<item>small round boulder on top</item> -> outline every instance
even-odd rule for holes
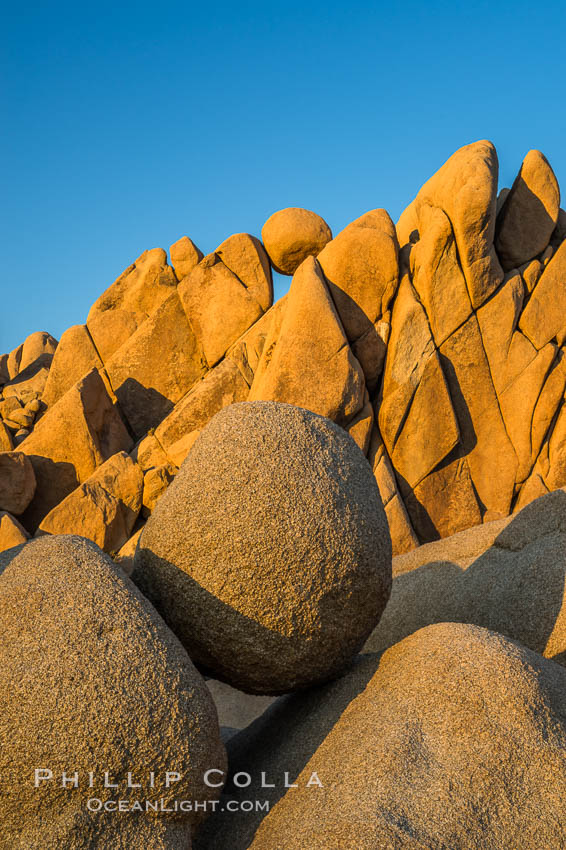
[[[285,275],[292,275],[307,256],[317,256],[327,243],[332,240],[332,233],[330,228],[320,216],[309,210],[291,207],[276,212],[268,218],[262,229],[262,241],[272,264],[275,270]]]
[[[250,693],[276,694],[291,691],[333,678],[344,671],[380,617],[391,591],[391,540],[379,492],[367,460],[349,435],[331,421],[301,408],[276,402],[258,401],[231,405],[217,414],[200,434],[174,480],[156,506],[143,531],[136,551],[133,578],[183,643],[192,659],[216,678]]]

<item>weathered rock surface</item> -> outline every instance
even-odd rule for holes
[[[365,458],[347,435],[331,422],[299,408],[272,403],[258,402],[233,405],[219,412],[199,436],[176,477],[147,522],[136,550],[134,578],[187,648],[192,658],[219,679],[252,693],[281,693],[330,678],[342,672],[382,613],[390,588],[390,539],[377,486]]]
[[[566,242],[563,242],[545,268],[532,293],[519,319],[519,328],[538,350],[554,339],[560,344],[564,343],[566,336]]]
[[[328,734],[316,749],[316,739],[304,740],[313,727],[305,729],[295,712],[295,728],[284,737],[286,751],[302,750],[304,767],[296,780],[298,787],[288,791],[263,821],[248,847],[260,850],[351,846],[362,850],[379,847],[444,847],[457,848],[487,847],[499,850],[562,846],[566,838],[566,826],[558,814],[566,791],[566,737],[564,703],[566,672],[557,665],[493,632],[469,625],[441,624],[421,630],[372,660],[362,660],[349,690],[353,696],[363,685],[363,678],[375,670],[364,690],[350,702],[331,729],[339,697],[317,709],[319,723]],[[306,785],[313,773],[322,781],[323,788]]]
[[[557,223],[560,206],[560,190],[552,168],[542,153],[536,150],[530,150],[526,155],[518,175],[497,216],[495,247],[504,270],[516,268],[532,259],[546,248]]]
[[[127,451],[132,447],[132,442],[98,372],[93,370],[72,388],[40,419],[32,433],[19,445],[19,450],[28,456],[33,466],[37,484],[35,496],[21,520],[30,531],[34,531],[49,511],[92,474],[97,467],[118,451]]]
[[[167,256],[164,250],[157,248],[146,251],[135,260],[97,300],[92,306],[87,319],[87,326],[94,316],[110,311],[122,310],[128,312],[151,314],[161,302],[168,298],[177,282],[173,269],[167,264]]]
[[[36,480],[32,463],[26,455],[18,451],[0,452],[0,509],[16,515],[22,514],[28,506],[34,495],[36,487]]]
[[[269,260],[262,244],[256,237],[246,233],[239,233],[231,236],[219,245],[215,252],[224,264],[238,279],[248,292],[259,304],[263,312],[269,309],[273,302],[273,291],[271,270]]]
[[[292,275],[308,256],[316,257],[332,238],[331,229],[321,217],[312,211],[301,208],[292,207],[277,211],[268,218],[262,229],[262,240],[273,267],[281,274]]]
[[[4,421],[0,420],[0,452],[10,452],[13,448],[13,441],[10,430],[5,425]]]
[[[113,556],[113,560],[124,572],[130,578],[134,568],[134,558],[137,545],[143,526],[141,526],[135,532]]]
[[[141,469],[125,452],[119,452],[100,465],[91,476],[51,510],[39,525],[38,533],[49,534],[71,534],[83,536],[96,543],[100,548],[109,553],[118,551],[128,540],[141,508],[144,479]]]
[[[94,544],[79,537],[63,536],[41,538],[0,557],[0,608],[3,627],[0,671],[0,768],[5,784],[2,824],[2,840],[12,848],[59,850],[98,847],[151,847],[184,850],[190,842],[192,814],[90,813],[85,803],[89,799],[163,800],[186,799],[207,800],[219,792],[204,785],[203,774],[209,768],[225,769],[225,752],[220,740],[216,711],[203,681],[178,641],[135,587]],[[61,788],[61,774],[77,771],[79,788]],[[53,778],[33,786],[34,769],[49,768]],[[167,770],[176,770],[182,777],[166,787]],[[105,771],[120,788],[104,788]],[[128,771],[141,788],[127,788]],[[94,788],[88,788],[88,771],[94,772]],[[155,775],[154,787],[150,787],[150,770]]]

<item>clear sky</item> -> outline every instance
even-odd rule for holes
[[[560,181],[566,186],[566,112],[564,98],[564,3],[488,2],[309,2],[163,2],[32,3],[4,5],[1,62],[2,265],[0,323],[0,353],[12,349],[32,331],[46,329],[58,337],[67,326],[85,321],[90,304],[145,248],[168,245],[188,233],[206,254],[233,232],[247,231],[259,235],[263,222],[275,209],[300,205],[322,214],[335,232],[369,209],[384,206],[396,219],[421,185],[457,147],[487,137],[499,148],[501,186],[510,184],[527,149],[539,148],[547,155]],[[288,281],[277,285],[279,295]]]

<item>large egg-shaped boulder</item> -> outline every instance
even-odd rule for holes
[[[368,462],[349,435],[329,420],[301,408],[274,402],[257,401],[230,405],[215,416],[199,436],[176,477],[155,508],[142,533],[136,553],[133,578],[181,640],[193,660],[216,677],[250,693],[283,693],[330,679],[343,671],[380,618],[391,589],[391,543],[383,505]]]

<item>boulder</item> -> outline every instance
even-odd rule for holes
[[[23,344],[19,364],[18,373],[22,372],[35,363],[39,358],[43,358],[43,362],[47,365],[57,348],[58,343],[56,339],[46,332],[34,332],[27,337]]]
[[[170,246],[171,265],[173,266],[176,276],[179,281],[183,279],[200,261],[203,257],[202,253],[194,243],[188,236],[183,236]]]
[[[0,455],[0,510],[18,515],[23,513],[33,498],[36,488],[36,480],[32,463],[26,455],[19,451],[2,451]]]
[[[498,170],[497,154],[492,142],[480,141],[460,148],[447,161],[423,186],[412,203],[401,216],[396,226],[401,247],[419,239],[418,223],[420,210],[424,204],[442,210],[451,223],[462,270],[465,278],[471,302],[474,309],[480,306],[498,286],[503,278],[503,273],[494,248]]]
[[[530,150],[525,157],[518,175],[497,216],[495,245],[502,267],[506,270],[515,268],[531,260],[547,247],[557,223],[560,206],[560,193],[558,182],[548,161],[540,151]]]
[[[419,207],[418,220],[420,239],[413,247],[410,258],[412,273],[412,283],[426,312],[436,345],[439,346],[449,338],[451,334],[467,320],[472,312],[472,307],[466,281],[460,265],[456,242],[451,222],[442,209],[424,203]]]
[[[353,355],[317,260],[309,256],[294,274],[278,336],[272,332],[266,340],[250,391],[249,399],[284,402],[302,407],[329,418],[341,425],[345,425],[361,411],[364,405],[365,387],[363,371]]]
[[[4,384],[9,380],[8,363],[8,359],[9,355],[5,353],[0,355],[0,387]]]
[[[205,684],[176,638],[119,568],[92,543],[78,536],[43,537],[0,556],[0,615],[3,631],[0,670],[0,770],[6,786],[3,796],[2,835],[5,846],[39,850],[138,847],[184,850],[189,845],[194,812],[171,813],[173,800],[211,800],[219,791],[206,786],[203,780],[206,769],[225,770],[225,752],[219,736],[217,714]],[[130,807],[139,799],[144,810],[90,811],[88,800],[122,800]],[[145,800],[163,803],[166,810],[145,811]],[[77,787],[62,784],[63,772],[72,778],[77,771]],[[168,783],[167,770],[176,774]]]
[[[308,256],[316,257],[332,238],[332,233],[330,228],[320,216],[309,210],[291,207],[276,212],[269,217],[262,228],[262,240],[271,262],[276,271],[285,275],[292,275]]]
[[[451,537],[425,545],[393,560],[394,581],[390,600],[380,622],[366,644],[365,651],[377,651],[387,648],[423,626],[444,621],[471,623],[499,632],[560,664],[566,665],[566,490],[557,490],[533,501],[517,514],[463,531]]]
[[[47,406],[54,404],[78,381],[94,368],[101,369],[103,365],[94,345],[86,325],[75,325],[66,330],[62,335],[51,365],[42,398],[42,402]]]
[[[118,551],[128,540],[141,508],[144,482],[142,471],[125,452],[119,452],[103,463],[90,477],[50,511],[39,525],[37,534],[74,534],[90,539],[108,553]]]
[[[18,521],[18,520],[9,513],[4,511],[0,511],[0,553],[24,543],[28,540],[29,536],[26,530]]]
[[[21,360],[23,345],[22,343],[10,352],[7,357],[6,365],[5,367],[10,380],[17,376]]]
[[[140,255],[95,302],[90,309],[87,320],[87,327],[96,315],[119,310],[132,313],[150,314],[169,296],[178,283],[173,269],[168,265],[166,252],[162,249],[157,248],[146,251]]]
[[[246,234],[237,234],[224,242],[215,252],[206,256],[179,284],[178,292],[190,325],[203,349],[206,364],[210,369],[221,360],[228,349],[271,305],[273,292],[269,265],[261,244]]]
[[[271,269],[268,257],[262,244],[257,238],[246,233],[239,233],[231,236],[217,247],[215,253],[223,263],[238,279],[243,284],[250,294],[259,304],[263,313],[273,305],[273,290]]]
[[[346,335],[362,365],[370,390],[376,388],[381,372],[385,351],[384,330],[380,325],[390,308],[397,289],[399,276],[398,245],[394,225],[385,210],[378,209],[367,213],[347,226],[323,249],[318,258]]]
[[[150,428],[155,428],[206,370],[201,349],[182,308],[177,292],[173,291],[138,329],[105,364],[112,388],[126,419],[136,438],[142,437]]]
[[[230,847],[260,850],[348,847],[364,850],[379,848],[488,848],[498,850],[562,847],[566,841],[566,824],[559,814],[566,791],[565,725],[566,671],[501,635],[470,625],[444,623],[424,628],[380,655],[361,660],[359,667],[329,693],[318,694],[317,706],[289,706],[286,720],[271,729],[278,751],[269,759],[264,748],[260,771],[275,762],[279,778],[288,767],[285,757],[302,770],[288,774],[294,785],[271,809],[248,844],[238,842],[238,827],[232,822]],[[259,760],[245,770],[256,775]],[[255,789],[249,786],[245,794],[253,800]]]
[[[171,294],[177,285],[177,278],[172,267],[168,265],[166,252],[159,248],[146,251],[139,257],[119,277],[97,300],[90,309],[87,319],[87,327],[101,359],[106,362],[137,329]]]
[[[133,578],[182,641],[193,659],[217,678],[250,693],[276,694],[329,679],[343,671],[381,614],[389,595],[391,544],[381,500],[369,465],[351,438],[331,422],[308,411],[285,404],[256,402],[232,405],[218,413],[202,431],[176,477],[146,523],[137,548]]]
[[[93,369],[50,408],[37,423],[33,431],[19,446],[19,451],[23,452],[31,459],[37,483],[36,493],[22,520],[24,525],[33,532],[49,511],[91,475],[106,460],[118,451],[131,449],[132,442],[116,408],[109,397],[103,381],[97,370]]]

